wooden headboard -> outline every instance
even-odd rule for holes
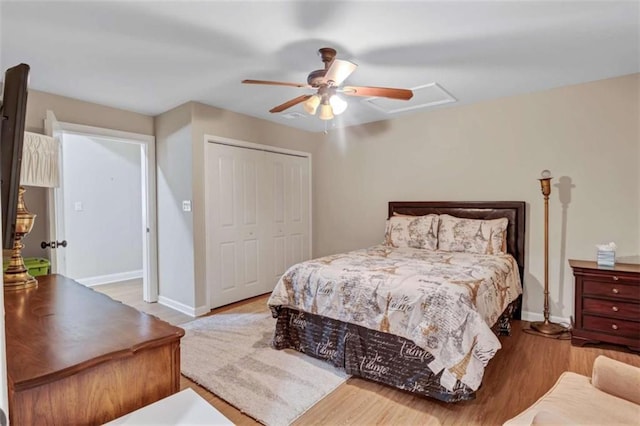
[[[447,214],[458,217],[476,219],[495,219],[505,217],[509,220],[507,231],[507,252],[513,256],[518,264],[521,281],[524,285],[525,243],[525,202],[519,201],[499,201],[495,202],[487,201],[472,202],[464,201],[443,202],[407,201],[391,201],[388,206],[388,218],[395,213],[408,215]],[[517,320],[521,318],[521,299],[518,308],[514,315]]]

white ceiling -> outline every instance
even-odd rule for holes
[[[24,61],[31,66],[31,88],[151,115],[156,115],[191,100],[311,131],[324,131],[325,122],[307,115],[291,120],[267,110],[310,90],[287,87],[244,85],[239,82],[244,78],[305,82],[308,73],[323,66],[317,54],[318,47],[336,47],[339,58],[350,60],[360,65],[345,84],[413,88],[436,82],[458,101],[430,108],[441,108],[640,72],[640,3],[636,1],[545,1],[472,2],[444,1],[344,1],[340,2],[316,1],[216,1],[60,2],[0,2],[0,70]],[[373,107],[362,98],[350,97],[347,111],[328,125],[338,127],[386,119],[425,110],[389,107],[403,112],[389,113]],[[300,104],[286,112],[304,112]]]

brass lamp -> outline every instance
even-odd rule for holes
[[[549,273],[548,269],[549,261],[549,229],[548,225],[549,221],[549,196],[551,192],[551,187],[550,183],[552,178],[550,170],[543,170],[539,179],[542,193],[544,197],[544,287],[544,320],[530,323],[531,329],[543,336],[556,338],[569,330],[560,324],[554,323],[549,320]]]
[[[22,257],[21,251],[23,247],[22,240],[32,229],[35,222],[36,215],[27,211],[24,201],[25,188],[20,185],[18,200],[14,241],[9,264],[3,276],[5,290],[18,290],[25,289],[37,286],[37,280],[29,274]]]
[[[32,229],[35,222],[36,215],[29,212],[26,207],[24,200],[25,189],[23,185],[46,187],[50,188],[59,186],[59,150],[57,141],[53,138],[35,133],[25,132],[19,193],[18,198],[15,236],[9,264],[3,276],[5,290],[23,290],[37,286],[37,280],[29,274],[22,257],[23,239]]]

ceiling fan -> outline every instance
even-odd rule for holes
[[[337,51],[332,48],[326,47],[318,50],[325,68],[313,71],[307,76],[307,84],[246,79],[241,83],[285,86],[316,89],[316,94],[301,95],[271,109],[270,113],[279,113],[300,103],[304,102],[303,107],[310,114],[314,116],[319,107],[320,111],[318,117],[322,120],[331,120],[334,116],[343,113],[347,106],[346,101],[339,97],[338,93],[349,96],[380,97],[402,100],[408,100],[412,98],[413,94],[411,90],[407,89],[359,86],[340,86],[358,66],[350,61],[335,58]]]

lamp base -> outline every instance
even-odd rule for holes
[[[11,257],[7,268],[3,275],[4,289],[9,291],[29,289],[37,286],[37,280],[29,274],[23,260],[21,252],[23,247],[22,238],[32,230],[36,215],[28,212],[24,203],[24,198],[25,188],[21,186],[18,193],[18,204],[16,210],[16,227],[13,248],[11,251]]]
[[[4,291],[21,290],[38,286],[37,279],[30,275],[24,263],[21,253],[22,243],[21,245],[22,234],[16,237],[14,244],[14,248],[7,268],[4,272],[3,277]]]
[[[548,321],[532,322],[530,325],[531,329],[543,335],[550,337],[555,337],[560,334],[569,332],[568,328],[556,323],[551,322],[547,320]]]
[[[27,271],[20,273],[4,273],[3,277],[4,283],[4,291],[14,291],[27,289],[37,287],[38,283],[36,279],[29,274]]]
[[[14,248],[7,268],[4,272],[3,277],[4,288],[6,291],[27,289],[38,286],[37,279],[30,275],[24,263],[21,253],[22,243],[21,245],[22,234],[16,237],[14,244]]]

